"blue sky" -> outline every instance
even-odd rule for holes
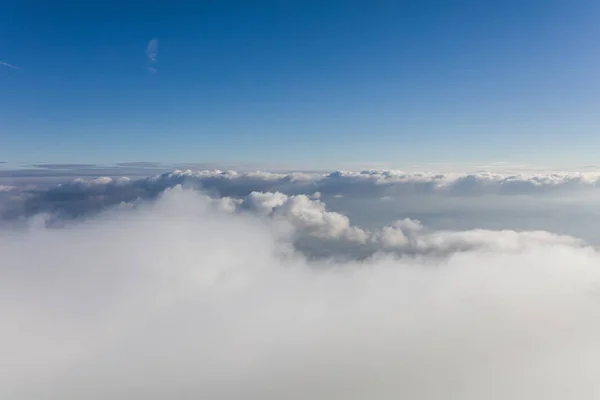
[[[554,164],[596,162],[600,139],[600,2],[594,0],[410,1],[201,1],[185,6],[164,2],[160,5],[125,2],[43,2],[6,0],[0,4],[0,60],[19,69],[0,64],[0,160],[15,162],[110,163],[128,161],[197,162],[258,162],[329,166],[345,163],[392,163],[509,161]],[[149,61],[145,49],[152,38],[159,40],[155,62]]]

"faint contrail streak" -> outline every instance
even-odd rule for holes
[[[4,61],[0,61],[0,65],[10,68],[15,69],[19,69],[21,68],[17,66],[6,62]]]

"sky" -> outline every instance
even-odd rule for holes
[[[17,400],[58,399],[292,399],[511,399],[554,400],[599,398],[600,314],[600,165],[598,161],[600,110],[600,3],[596,0],[297,1],[95,2],[0,0],[0,321],[11,321],[0,328],[0,398]]]
[[[0,160],[12,163],[113,163],[130,161],[191,162],[254,162],[332,167],[345,163],[385,163],[393,165],[433,162],[517,162],[584,165],[594,164],[599,141],[600,72],[600,3],[592,0],[465,1],[197,1],[192,6],[163,2],[148,3],[7,1],[0,3]]]

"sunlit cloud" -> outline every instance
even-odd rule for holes
[[[415,218],[390,219],[378,227],[359,226],[342,210],[331,210],[328,201],[346,203],[360,197],[359,216],[417,192],[421,203],[440,198],[435,207],[450,201],[485,201],[505,185],[515,185],[502,198],[517,198],[513,222],[525,217],[521,193],[536,193],[537,199],[554,196],[557,189],[573,194],[596,190],[596,176],[543,173],[528,175],[405,173],[394,171],[333,172],[324,174],[217,171],[175,171],[142,179],[100,176],[60,184],[0,185],[0,309],[0,315],[12,322],[0,331],[0,397],[21,400],[44,398],[79,399],[163,399],[174,393],[183,398],[240,399],[327,399],[404,398],[466,400],[520,398],[535,399],[596,398],[600,391],[597,375],[599,320],[595,318],[600,287],[600,253],[586,241],[571,235],[532,229],[437,229]],[[133,163],[134,167],[156,166],[152,163]],[[469,207],[476,221],[481,216]]]
[[[341,215],[333,214],[317,199],[259,192],[242,201],[211,197],[175,185],[150,202],[123,203],[93,217],[56,229],[43,228],[43,219],[34,219],[27,230],[0,229],[0,313],[12,323],[0,331],[0,394],[3,398],[20,399],[50,398],[73,399],[131,398],[162,399],[173,393],[185,398],[240,399],[418,398],[422,399],[591,398],[600,394],[600,384],[596,378],[600,324],[596,317],[600,257],[595,250],[571,238],[541,233],[495,232],[429,233],[417,220],[398,221],[378,233],[364,236]],[[416,258],[383,254],[359,261],[309,261],[286,245],[295,233],[313,235],[325,246],[380,240],[381,247],[414,245],[453,250],[441,256],[429,252]]]

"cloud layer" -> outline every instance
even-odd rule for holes
[[[324,192],[335,197],[369,196],[381,186],[388,186],[382,190],[414,190],[415,186],[427,181],[432,195],[455,196],[464,177],[447,178],[433,177],[441,182],[433,185],[431,180],[422,180],[421,176],[399,178],[395,175],[380,173],[373,179],[374,173],[348,174],[336,173],[321,175],[301,173],[281,174],[260,172],[246,173],[211,171],[194,172],[188,171],[177,171],[145,179],[111,178],[80,179],[48,189],[23,191],[13,195],[12,202],[5,201],[4,210],[0,209],[5,221],[17,220],[26,221],[34,215],[43,215],[48,226],[62,226],[67,220],[81,218],[100,212],[111,206],[122,204],[132,205],[154,199],[166,190],[180,186],[203,191],[235,213],[251,212],[289,226],[294,230],[293,245],[305,255],[312,258],[364,259],[378,252],[388,252],[398,254],[435,254],[440,255],[477,248],[520,248],[523,241],[551,240],[572,242],[570,238],[541,232],[519,232],[512,230],[494,231],[479,229],[473,232],[432,231],[423,226],[421,222],[407,218],[386,223],[383,227],[369,229],[353,226],[347,215],[329,210],[321,199]],[[6,192],[15,193],[14,187],[7,187]],[[565,181],[557,179],[547,185],[559,185],[554,181]],[[303,192],[312,194],[296,194]]]
[[[314,197],[255,192],[242,200],[216,199],[177,186],[159,195],[156,201],[121,205],[59,229],[46,229],[33,223],[28,230],[0,230],[0,312],[10,324],[0,331],[0,397],[15,399],[59,398],[63,399],[144,398],[280,399],[379,398],[464,399],[543,399],[593,398],[600,394],[595,365],[600,352],[597,342],[600,326],[597,316],[600,277],[598,252],[576,240],[548,234],[505,232],[420,233],[424,228],[414,221],[401,221],[378,233],[357,232],[340,214],[330,213]],[[380,246],[411,246],[412,240],[440,250],[462,242],[460,250],[442,256],[397,257],[383,254],[361,261],[308,261],[286,244],[299,232],[327,241],[334,239],[354,242],[381,241]]]
[[[297,194],[315,191],[330,195],[340,194],[385,195],[394,195],[416,193],[455,195],[459,196],[495,194],[501,195],[540,194],[599,189],[600,185],[600,175],[593,173],[563,173],[503,174],[486,172],[465,174],[417,173],[406,173],[401,171],[385,170],[378,171],[374,170],[358,172],[336,171],[324,174],[296,172],[292,173],[245,172],[210,170],[199,171],[185,170],[176,171],[145,179],[144,184],[151,186],[155,185],[172,186],[185,182],[216,190],[222,195],[246,195],[253,191],[278,191],[288,194]]]
[[[413,218],[393,219],[378,227],[357,226],[345,213],[328,208],[328,202],[359,198],[376,206],[416,193],[449,201],[454,197],[485,200],[490,196],[551,196],[559,192],[579,193],[597,188],[594,176],[543,174],[530,176],[407,174],[387,171],[354,173],[245,173],[214,171],[178,171],[141,179],[99,177],[75,180],[58,186],[0,186],[0,314],[7,323],[0,332],[0,397],[19,400],[133,398],[289,399],[371,398],[468,399],[551,399],[594,398],[600,395],[595,363],[600,354],[597,303],[600,298],[600,256],[595,248],[578,238],[538,230],[434,229]]]
[[[200,189],[214,197],[230,197],[242,199],[253,192],[280,193],[290,196],[317,193],[328,202],[338,205],[340,199],[368,200],[372,206],[377,199],[384,208],[395,201],[408,206],[407,201],[413,199],[413,205],[435,202],[438,209],[446,208],[460,199],[472,199],[494,197],[497,204],[506,203],[509,199],[525,196],[532,198],[547,198],[566,196],[594,196],[600,194],[598,176],[593,174],[559,173],[507,175],[490,173],[466,174],[405,173],[397,171],[365,171],[358,173],[337,171],[323,174],[298,172],[292,173],[244,172],[209,170],[195,172],[190,170],[170,172],[147,178],[107,177],[88,177],[103,170],[86,169],[87,179],[79,178],[55,187],[41,185],[39,190],[22,190],[22,201],[14,203],[0,216],[3,220],[27,217],[40,213],[58,214],[62,217],[77,217],[87,213],[99,211],[108,206],[140,199],[152,199],[167,188],[179,185]],[[18,178],[1,181],[3,185],[14,186],[16,182],[44,182],[46,178],[33,176],[29,178]],[[454,210],[455,215],[465,210]],[[58,175],[55,179],[65,180]],[[464,205],[469,201],[460,200]]]

